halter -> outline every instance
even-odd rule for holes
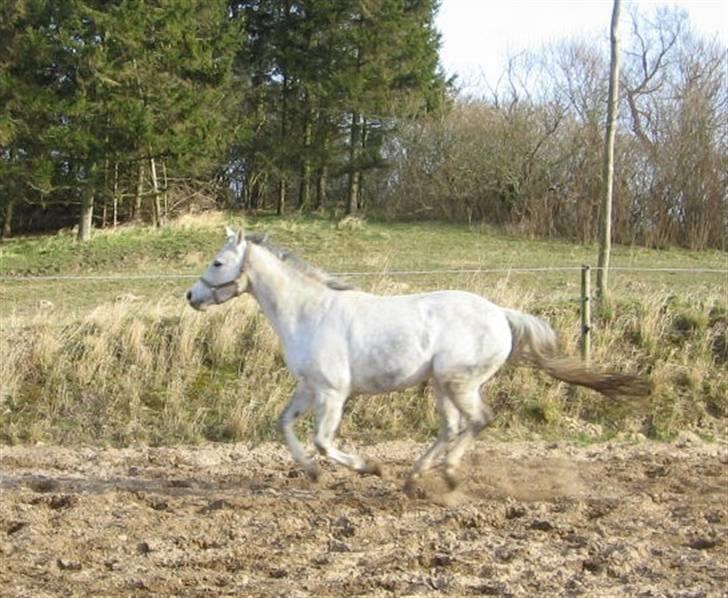
[[[223,303],[228,300],[241,295],[247,290],[248,284],[242,291],[237,283],[242,276],[249,261],[249,248],[247,246],[241,262],[240,268],[237,274],[232,280],[223,283],[215,284],[206,279],[204,274],[199,280],[210,292],[215,304],[218,305]],[[234,293],[227,299],[221,299],[218,294],[220,290],[229,288],[234,286],[235,290]]]

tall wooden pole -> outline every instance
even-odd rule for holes
[[[603,187],[602,208],[600,212],[600,237],[597,278],[597,292],[602,307],[608,302],[608,272],[611,248],[611,230],[614,165],[614,146],[617,122],[620,60],[619,51],[619,28],[620,0],[614,0],[611,22],[610,38],[611,54],[608,105],[603,164]]]
[[[591,279],[590,266],[583,264],[581,272],[581,358],[588,366],[590,362],[591,340]]]

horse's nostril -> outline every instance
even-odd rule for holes
[[[187,291],[186,296],[187,301],[190,302],[192,297],[192,293],[191,290],[189,291]]]

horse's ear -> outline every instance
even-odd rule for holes
[[[228,240],[229,240],[236,237],[236,233],[233,229],[226,225],[225,228],[225,233]]]

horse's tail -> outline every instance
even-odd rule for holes
[[[504,310],[512,333],[513,343],[509,361],[545,370],[548,374],[557,379],[571,384],[584,386],[595,390],[609,397],[620,395],[645,396],[651,393],[651,384],[646,378],[636,375],[597,371],[587,366],[578,359],[558,356],[557,335],[548,323],[534,316],[512,310]]]

